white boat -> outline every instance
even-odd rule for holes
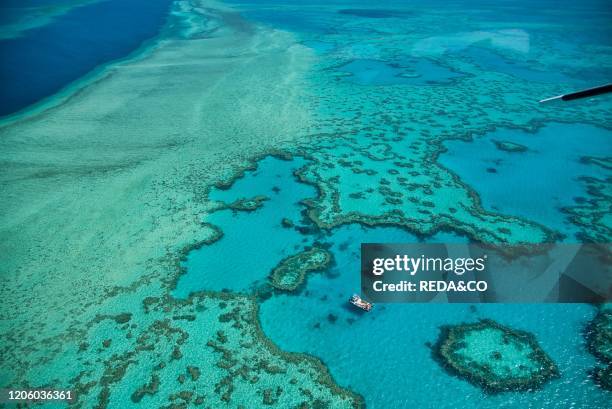
[[[373,305],[373,304],[362,299],[359,295],[353,293],[352,297],[350,297],[349,301],[350,303],[367,312],[368,312],[372,309]]]

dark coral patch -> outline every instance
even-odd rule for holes
[[[281,261],[277,267],[273,269],[270,275],[270,281],[271,285],[280,290],[293,291],[304,282],[305,275],[309,272],[323,269],[328,266],[331,261],[331,254],[326,250],[314,246],[312,249],[298,253]]]
[[[441,335],[433,351],[434,356],[450,373],[459,376],[480,387],[487,393],[495,393],[507,391],[532,390],[537,389],[550,380],[559,376],[559,371],[556,365],[548,355],[542,350],[533,334],[523,331],[512,329],[491,320],[482,320],[476,323],[442,327]]]

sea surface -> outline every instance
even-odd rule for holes
[[[589,305],[377,305],[369,315],[353,310],[345,300],[359,289],[359,246],[361,242],[413,242],[424,239],[398,227],[371,228],[352,223],[325,232],[313,230],[304,235],[280,225],[282,216],[311,229],[300,201],[317,194],[310,186],[301,184],[291,174],[303,164],[301,157],[289,163],[268,157],[228,191],[212,191],[211,198],[228,202],[262,194],[271,198],[253,213],[233,213],[229,209],[215,214],[208,220],[228,233],[220,241],[191,253],[186,263],[187,273],[179,282],[175,295],[181,297],[202,289],[254,292],[264,282],[272,267],[285,257],[315,243],[326,246],[333,255],[333,265],[322,273],[311,273],[297,294],[275,294],[261,304],[260,317],[265,333],[284,350],[310,353],[321,358],[339,383],[362,394],[370,408],[410,407],[599,408],[608,406],[611,398],[588,379],[595,360],[584,348],[583,329],[595,312]],[[598,84],[612,78],[612,60],[590,64],[585,50],[580,64],[568,62],[567,55],[580,55],[582,46],[609,45],[610,9],[599,2],[504,2],[445,2],[444,6],[483,31],[471,31],[461,26],[463,20],[436,20],[436,8],[423,2],[393,2],[383,5],[372,2],[337,2],[301,7],[299,2],[236,2],[247,18],[296,33],[335,73],[339,81],[349,81],[360,87],[408,86],[445,87],[466,76],[502,75],[536,84],[552,84],[570,90]],[[572,225],[561,209],[589,196],[579,177],[607,178],[610,170],[580,162],[583,156],[612,156],[612,133],[604,119],[593,124],[548,122],[528,129],[497,127],[470,140],[448,140],[439,161],[478,194],[486,210],[526,218],[563,234],[572,242],[581,226]],[[542,347],[558,365],[562,376],[537,391],[488,395],[466,381],[450,375],[433,359],[430,345],[436,342],[440,326],[474,321],[487,317],[512,327],[534,333]],[[492,140],[507,141],[523,145],[528,150],[517,153],[498,150]],[[423,240],[434,242],[467,241],[464,237],[450,233],[438,233]],[[471,64],[470,68],[446,61],[459,55]],[[219,258],[232,261],[222,279]],[[417,41],[410,35],[419,29],[429,34]],[[576,19],[583,29],[572,28]],[[589,19],[592,23],[586,31],[583,26]],[[544,95],[528,95],[536,101]]]
[[[323,360],[337,383],[362,395],[370,408],[414,407],[419,408],[602,408],[610,406],[610,394],[595,386],[588,374],[597,361],[586,349],[582,331],[597,310],[586,304],[536,305],[482,305],[402,304],[376,305],[368,315],[350,307],[346,299],[359,290],[359,254],[361,242],[468,242],[467,234],[451,229],[423,236],[398,225],[371,227],[356,222],[321,230],[309,217],[307,200],[317,197],[317,188],[300,180],[295,173],[311,162],[307,154],[289,160],[267,155],[226,190],[213,188],[208,198],[225,204],[262,195],[267,198],[256,211],[218,210],[202,221],[222,230],[222,239],[189,252],[183,265],[186,269],[171,295],[180,299],[202,290],[254,294],[266,286],[270,271],[283,259],[314,245],[328,249],[334,260],[325,271],[310,273],[295,293],[274,292],[260,302],[259,316],[264,333],[283,350],[310,354]],[[313,99],[326,99],[326,109],[343,106],[358,89],[367,105],[368,92],[382,94],[390,86],[395,94],[413,95],[427,86],[438,91],[438,97],[464,79],[483,78],[489,88],[483,89],[483,100],[498,98],[511,106],[516,100],[533,99],[535,111],[538,101],[549,94],[513,94],[512,82],[528,83],[545,92],[569,91],[612,81],[612,9],[607,1],[495,1],[407,2],[342,1],[318,2],[268,1],[228,1],[249,21],[293,33],[301,46],[310,48],[316,57],[312,78],[345,84],[346,94],[313,95]],[[535,121],[526,121],[524,112],[515,122],[498,117],[500,123],[469,138],[446,140],[438,160],[478,197],[486,211],[532,220],[573,240],[584,226],[573,225],[563,208],[592,199],[581,178],[609,179],[611,170],[580,160],[585,156],[612,157],[611,115],[590,119],[589,123],[549,120],[554,115],[543,112]],[[11,115],[44,100],[100,67],[135,52],[163,29],[172,1],[107,0],[70,7],[39,25],[21,31],[14,37],[0,39],[0,116]],[[470,383],[446,372],[432,357],[431,345],[437,341],[441,327],[486,318],[533,333],[544,351],[557,363],[562,376],[545,384],[541,390],[488,395]],[[429,103],[425,99],[416,106],[404,106],[402,121],[418,128],[428,119],[411,115]],[[454,100],[448,103],[460,108],[466,123],[485,114]],[[500,151],[493,141],[508,141],[527,147],[525,152]],[[0,12],[12,13],[24,3],[8,2],[0,6]],[[426,112],[432,118],[444,120],[445,112]],[[290,219],[294,227],[283,226],[282,219]],[[366,108],[385,112],[385,105]],[[47,3],[30,1],[28,7]]]
[[[82,4],[76,2],[63,13],[48,19],[44,25],[18,31],[15,37],[0,39],[0,116],[12,114],[56,93],[65,86],[107,63],[127,56],[157,34],[166,22],[172,0],[147,1],[143,0],[101,0]],[[58,2],[40,0],[23,2],[1,2],[0,11],[4,25],[21,21],[17,17],[35,13],[42,14],[49,13]]]
[[[612,147],[609,130],[583,124],[568,124],[550,123],[535,133],[511,129],[499,129],[471,142],[456,140],[446,141],[445,146],[449,149],[438,158],[441,164],[458,173],[460,178],[478,191],[484,207],[490,210],[527,218],[552,228],[566,236],[566,240],[575,242],[579,227],[569,221],[563,208],[575,205],[588,197],[587,187],[580,177],[591,177],[603,180],[610,174],[606,169],[584,163],[581,159],[587,157],[612,155]],[[513,142],[527,149],[523,152],[507,152],[497,148],[495,141]]]
[[[263,302],[260,308],[260,319],[265,333],[285,351],[309,353],[322,359],[338,383],[362,394],[368,406],[374,408],[407,407],[437,407],[446,408],[471,407],[494,408],[501,407],[516,408],[533,407],[552,408],[569,407],[598,408],[607,406],[608,396],[589,380],[589,372],[596,360],[585,349],[583,334],[585,323],[593,317],[594,307],[578,304],[544,305],[492,305],[398,304],[376,305],[372,313],[364,313],[347,304],[347,297],[360,290],[360,243],[365,242],[419,242],[419,238],[403,229],[391,227],[368,228],[357,224],[346,225],[326,233],[317,230],[300,215],[300,201],[315,194],[312,187],[299,182],[292,174],[306,163],[300,158],[290,161],[267,157],[260,162],[257,170],[249,172],[228,190],[213,190],[210,197],[230,203],[238,199],[264,195],[270,197],[260,209],[250,212],[218,211],[208,220],[226,232],[223,238],[190,254],[185,264],[187,272],[180,280],[173,296],[185,298],[193,291],[206,290],[254,293],[265,283],[272,268],[284,258],[315,243],[328,249],[334,258],[331,267],[322,272],[310,273],[296,294],[277,293]],[[534,333],[541,346],[559,366],[563,378],[551,382],[538,392],[517,392],[487,395],[478,388],[449,374],[432,358],[431,344],[435,343],[442,325],[476,321],[484,318],[493,319],[503,324]],[[465,238],[449,233],[439,233],[426,240],[443,243],[466,242]],[[299,227],[308,227],[312,230],[307,235],[281,225],[282,217],[287,217]]]

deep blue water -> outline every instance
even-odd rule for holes
[[[171,0],[107,0],[81,7],[77,7],[53,20],[50,24],[23,32],[23,36],[0,41],[0,116],[11,114],[55,93],[71,82],[83,76],[100,65],[115,59],[124,57],[137,48],[146,40],[156,35],[166,20]],[[0,14],[7,13],[9,8],[16,4],[4,3],[0,7]]]

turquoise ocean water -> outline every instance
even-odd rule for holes
[[[405,407],[435,407],[448,408],[471,407],[493,408],[500,407],[518,408],[605,407],[610,397],[587,378],[596,360],[586,351],[582,334],[585,323],[593,317],[594,309],[587,305],[479,305],[475,308],[469,305],[403,304],[376,305],[374,313],[364,314],[348,305],[346,296],[359,291],[360,242],[416,242],[419,238],[401,229],[392,227],[366,228],[356,224],[347,225],[326,233],[317,231],[300,216],[299,201],[315,193],[311,187],[298,182],[292,173],[303,164],[303,160],[285,161],[269,157],[260,162],[257,170],[248,174],[227,191],[214,190],[210,197],[229,202],[242,198],[263,195],[271,197],[261,208],[253,212],[219,211],[209,219],[226,233],[219,241],[192,252],[186,262],[187,274],[181,278],[173,295],[185,298],[191,291],[208,290],[252,293],[266,280],[270,271],[280,260],[315,242],[329,249],[335,261],[325,272],[311,273],[297,295],[276,294],[261,303],[260,316],[264,332],[285,351],[310,353],[322,359],[338,382],[364,395],[369,408]],[[543,348],[557,362],[563,377],[549,383],[540,391],[487,395],[475,386],[448,374],[433,359],[428,344],[435,343],[441,325],[474,321],[482,318],[491,318],[510,326],[533,332]],[[462,237],[448,233],[440,233],[426,240],[445,243],[466,241]],[[298,226],[309,227],[307,235],[281,226],[281,219],[288,216]]]
[[[466,241],[464,237],[446,232],[422,239],[397,227],[367,228],[353,223],[327,231],[319,231],[305,218],[300,200],[317,194],[310,186],[300,184],[291,173],[303,165],[303,159],[288,162],[266,157],[255,172],[249,173],[228,191],[212,191],[211,198],[228,202],[257,195],[270,196],[262,208],[251,213],[233,213],[227,210],[214,214],[209,221],[228,233],[220,241],[192,253],[186,263],[187,273],[180,281],[174,295],[185,298],[190,292],[205,289],[251,292],[264,283],[271,268],[283,258],[314,243],[328,247],[335,261],[325,272],[311,274],[297,294],[276,294],[262,302],[260,316],[265,333],[284,350],[310,353],[322,359],[340,384],[363,394],[369,408],[408,407],[600,408],[609,406],[611,396],[594,385],[587,374],[596,362],[584,347],[583,327],[594,316],[594,308],[587,305],[418,305],[378,305],[372,314],[362,314],[348,307],[346,297],[359,289],[359,246],[361,242]],[[455,79],[492,72],[539,84],[560,84],[571,90],[610,79],[612,63],[589,65],[587,55],[581,66],[565,66],[568,56],[581,54],[583,44],[609,44],[610,9],[601,3],[513,2],[454,2],[438,5],[463,17],[453,20],[438,20],[436,6],[420,2],[392,2],[383,6],[369,2],[338,2],[300,7],[301,2],[237,2],[247,18],[295,33],[324,60],[330,60],[325,67],[341,80],[368,87],[412,85],[436,87],[452,86]],[[550,123],[530,133],[513,127],[494,129],[470,141],[448,141],[439,161],[477,191],[485,209],[527,218],[562,233],[571,241],[578,229],[560,209],[589,195],[579,177],[607,178],[609,170],[579,162],[582,156],[611,156],[611,133],[603,122],[599,125]],[[437,340],[440,325],[470,322],[486,317],[535,334],[542,347],[559,366],[562,376],[537,391],[486,395],[478,388],[447,373],[433,360],[429,346]],[[510,141],[528,147],[525,153],[499,151],[492,140]],[[445,56],[457,55],[479,68],[475,71],[445,64]],[[491,28],[512,30],[510,41],[481,34]],[[281,227],[281,217],[289,217],[302,231]],[[420,44],[408,36],[419,29],[425,33]],[[220,278],[221,260],[232,260],[228,270]],[[420,47],[441,52],[423,59]],[[470,29],[479,28],[483,32],[467,30],[462,19],[470,19]],[[583,24],[589,19],[593,23],[588,31]],[[583,22],[574,26],[572,19]]]
[[[265,334],[283,350],[308,353],[321,358],[339,384],[363,395],[369,408],[399,407],[438,408],[478,407],[487,408],[609,408],[611,396],[591,382],[588,372],[596,362],[584,346],[583,328],[596,312],[590,305],[379,305],[368,315],[348,307],[347,296],[359,290],[359,247],[361,242],[465,242],[467,238],[449,231],[424,238],[399,227],[365,227],[355,223],[320,231],[308,218],[302,200],[317,196],[316,188],[298,181],[293,173],[309,162],[300,156],[290,161],[266,157],[227,190],[213,189],[209,198],[227,203],[264,194],[263,207],[252,212],[217,211],[205,221],[219,227],[225,233],[219,241],[191,252],[185,262],[186,272],[180,279],[173,295],[182,299],[194,291],[207,290],[252,293],[265,284],[269,273],[280,260],[315,244],[327,248],[333,256],[332,264],[326,271],[309,274],[304,285],[294,294],[275,293],[261,302],[260,318]],[[339,1],[304,4],[296,1],[231,1],[249,20],[294,33],[302,45],[314,50],[322,75],[379,92],[385,86],[452,87],[455,81],[491,74],[570,90],[612,80],[612,55],[609,50],[612,33],[612,7],[605,1],[572,2],[568,1],[403,2]],[[580,161],[583,156],[612,157],[610,115],[597,124],[551,122],[528,133],[510,123],[475,136],[474,141],[448,140],[439,161],[477,192],[485,209],[532,220],[573,238],[580,226],[572,225],[561,209],[590,196],[579,177],[610,178],[610,170]],[[78,9],[17,39],[0,41],[0,52],[31,68],[41,64],[50,66],[46,82],[37,77],[37,70],[5,65],[2,72],[4,102],[0,115],[12,113],[46,97],[101,64],[129,54],[159,30],[169,4],[156,1],[154,9],[139,2],[125,2],[149,10],[133,20],[121,2],[107,1]],[[487,317],[504,324],[534,333],[542,347],[559,366],[561,377],[546,384],[540,391],[485,395],[480,389],[445,372],[433,359],[429,345],[439,336],[439,326],[473,321]],[[528,147],[525,153],[511,153],[498,150],[492,140],[510,141]],[[27,51],[44,38],[54,47],[39,55]],[[103,18],[107,23],[92,35],[84,22]],[[283,227],[282,218],[289,218],[296,227]],[[80,56],[72,66],[65,63],[69,56]],[[81,54],[78,47],[88,47],[91,52]],[[599,55],[597,63],[589,63],[593,55]],[[533,95],[534,100],[551,95]]]
[[[479,193],[485,208],[507,214],[525,217],[543,224],[565,234],[568,241],[575,241],[578,227],[570,223],[566,214],[561,210],[565,207],[574,205],[588,196],[586,186],[579,178],[586,176],[604,180],[610,171],[583,163],[580,158],[596,156],[609,156],[612,152],[610,140],[610,131],[589,125],[550,123],[535,134],[517,130],[500,129],[468,143],[456,140],[446,142],[447,151],[440,158],[441,164],[458,173],[462,180],[475,188]],[[524,153],[506,152],[498,149],[493,141],[510,141],[528,148]]]

